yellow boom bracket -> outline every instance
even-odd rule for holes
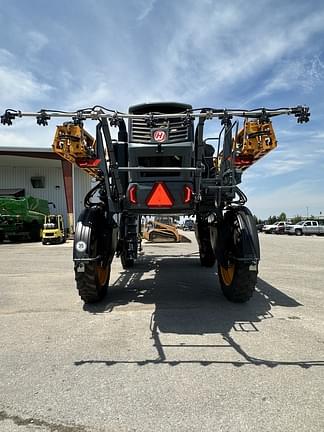
[[[96,140],[85,130],[81,126],[70,123],[64,124],[56,127],[56,131],[52,145],[53,151],[61,157],[78,166],[90,175],[94,177],[98,177],[98,165],[100,161],[96,156]]]
[[[256,162],[258,160],[277,147],[277,141],[271,121],[265,123],[255,120],[245,120],[243,128],[239,132],[233,142],[233,150],[235,154],[234,165],[240,168],[245,169]]]

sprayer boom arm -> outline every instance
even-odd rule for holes
[[[72,112],[59,111],[55,110],[47,110],[43,109],[38,112],[24,112],[17,110],[7,109],[1,117],[1,123],[5,125],[11,125],[14,118],[29,117],[35,117],[39,125],[46,126],[51,118],[70,118],[77,124],[87,119],[98,120],[105,118],[109,120],[112,125],[118,125],[118,122],[122,119],[136,118],[141,119],[152,119],[175,118],[192,119],[199,118],[208,119],[217,118],[222,120],[227,118],[238,117],[262,119],[265,121],[271,117],[282,115],[294,115],[299,123],[308,122],[310,114],[308,107],[301,106],[273,109],[262,108],[249,110],[222,109],[216,108],[203,108],[187,110],[183,113],[169,114],[158,114],[154,113],[144,114],[129,114],[111,110],[103,107],[96,107],[84,109]]]

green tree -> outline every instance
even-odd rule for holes
[[[274,224],[277,220],[277,216],[273,215],[275,216],[270,216],[268,219],[267,223],[271,225],[272,224]]]
[[[264,223],[264,221],[259,218],[255,215],[253,215],[254,220],[256,225],[260,225]]]
[[[282,212],[279,216],[278,220],[281,221],[286,221],[287,217],[285,212]]]
[[[295,224],[301,221],[302,219],[303,218],[299,215],[297,215],[292,218],[291,219],[291,223],[294,224]]]

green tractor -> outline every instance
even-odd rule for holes
[[[0,241],[4,241],[6,239],[15,242],[25,240],[36,241],[40,241],[44,222],[45,216],[49,214],[49,210],[48,201],[30,196],[25,197],[5,196],[0,196]]]

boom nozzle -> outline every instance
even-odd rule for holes
[[[298,106],[292,109],[292,113],[297,117],[297,123],[307,123],[309,120],[310,116],[309,107],[303,106]]]
[[[6,110],[4,114],[2,115],[1,116],[1,124],[11,126],[12,124],[12,122],[18,114],[17,113],[10,110]]]
[[[49,121],[51,117],[47,114],[45,110],[41,110],[36,118],[37,124],[41,126],[48,126],[48,121]]]

